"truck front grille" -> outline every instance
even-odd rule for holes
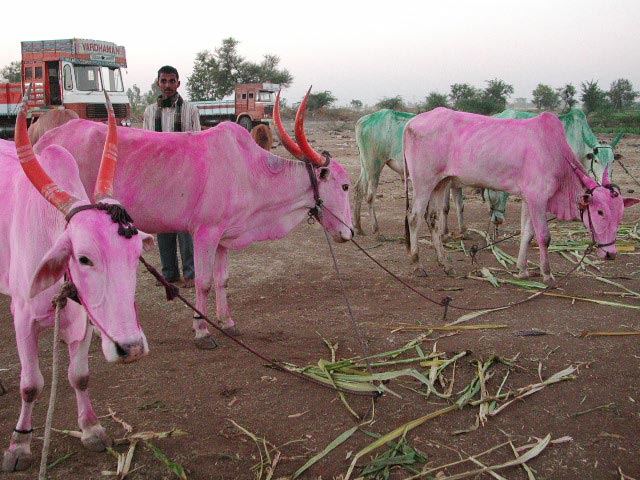
[[[100,119],[107,118],[107,113],[106,104],[88,104],[87,107],[87,119]],[[127,118],[127,104],[112,104],[116,118]]]

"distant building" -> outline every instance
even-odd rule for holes
[[[527,98],[523,97],[521,97],[513,99],[513,101],[508,103],[508,108],[516,110],[524,110],[532,108],[534,108],[533,104],[527,102]]]

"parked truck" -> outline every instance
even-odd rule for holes
[[[191,102],[198,107],[200,114],[200,123],[203,128],[214,126],[223,121],[233,121],[250,131],[255,126],[262,123],[267,125],[271,123],[276,94],[280,87],[279,84],[267,83],[253,83],[249,84],[240,84],[235,87],[233,98],[224,100]]]
[[[55,40],[25,41],[21,42],[21,71],[22,81],[18,83],[0,83],[0,138],[12,138],[17,112],[17,108],[28,85],[32,83],[32,88],[27,104],[27,116],[29,122],[37,121],[38,116],[51,109],[72,109],[82,118],[103,122],[107,121],[107,111],[104,98],[103,90],[108,91],[118,123],[124,126],[131,126],[130,105],[126,94],[121,70],[127,66],[125,48],[114,43],[97,40],[72,38]]]

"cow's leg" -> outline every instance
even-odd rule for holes
[[[449,184],[444,187],[442,194],[442,199],[435,200],[436,191],[432,194],[428,211],[432,209],[440,216],[438,218],[439,222],[439,229],[443,238],[446,239],[450,237],[448,225],[448,217],[450,210],[450,200],[451,184]],[[436,210],[435,205],[439,203],[440,205]]]
[[[525,279],[529,277],[529,273],[527,269],[527,259],[528,247],[534,235],[534,230],[531,222],[528,205],[523,200],[521,211],[521,238],[517,264],[518,273],[517,277],[521,279]]]
[[[540,255],[540,267],[544,283],[548,285],[555,285],[556,281],[551,272],[548,255],[548,249],[551,239],[550,233],[546,216],[546,202],[541,202],[529,206],[530,217],[539,247]]]
[[[196,276],[195,280],[196,294],[196,307],[203,315],[207,316],[207,303],[212,284],[215,253],[221,236],[215,232],[202,228],[195,232],[194,237],[194,256]],[[193,327],[195,334],[195,344],[197,348],[204,349],[212,349],[217,346],[210,332],[204,319],[194,313],[193,323]]]
[[[411,262],[415,274],[419,276],[427,276],[426,270],[420,261],[419,254],[418,233],[422,224],[425,213],[427,207],[427,203],[426,199],[420,198],[416,198],[409,212],[407,212],[407,217],[406,221],[408,225],[409,241],[410,248],[409,251]]]
[[[446,222],[442,218],[446,209],[444,205],[448,203],[449,193],[451,189],[451,184],[447,182],[438,185],[431,195],[427,212],[427,221],[431,235],[431,240],[437,255],[438,261],[443,267],[445,272],[449,274],[453,273],[453,268],[446,254],[443,243],[444,234],[442,230],[446,228]]]
[[[18,352],[21,364],[20,392],[22,399],[21,413],[11,438],[10,444],[3,457],[3,471],[10,471],[25,470],[31,465],[32,457],[30,446],[32,435],[32,414],[34,403],[44,387],[44,380],[39,368],[38,347],[38,329],[26,312],[16,307],[14,311],[14,323]]]
[[[463,190],[460,186],[452,185],[450,190],[456,210],[456,214],[457,218],[460,235],[463,238],[465,238],[466,232],[466,227],[464,221],[463,210],[464,212],[463,194]]]
[[[112,441],[100,423],[93,409],[88,389],[89,377],[88,354],[93,331],[93,327],[87,326],[85,335],[82,340],[70,343],[68,347],[69,357],[68,379],[75,392],[78,412],[78,423],[82,433],[81,441],[88,450],[99,452],[104,450],[112,445]],[[86,323],[86,315],[83,311],[84,320]]]
[[[228,285],[229,272],[228,271],[228,249],[219,245],[215,255],[214,268],[213,272],[216,297],[216,310],[219,321],[223,323],[225,332],[230,334],[236,336],[241,334],[240,330],[235,323],[232,317],[228,304],[226,289]]]
[[[362,165],[360,175],[355,185],[354,204],[354,211],[353,218],[354,228],[355,232],[359,235],[363,235],[365,234],[361,224],[361,206],[363,198],[365,193],[366,185],[366,177],[364,169],[364,165]]]

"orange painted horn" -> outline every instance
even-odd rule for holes
[[[66,215],[69,211],[72,205],[79,200],[62,190],[57,184],[56,185],[40,165],[36,157],[27,132],[26,113],[26,106],[31,88],[30,84],[22,100],[16,120],[15,137],[15,142],[17,154],[24,172],[35,187],[48,201]]]
[[[105,198],[109,198],[113,197],[113,186],[118,154],[118,144],[116,122],[114,111],[106,89],[104,92],[108,114],[108,132],[98,175],[94,191],[94,200],[97,202]]]
[[[331,158],[327,158],[315,151],[310,145],[304,133],[304,119],[306,112],[307,101],[310,94],[311,86],[300,105],[297,112],[295,122],[295,134],[296,140],[306,159],[317,166],[325,166],[329,164]]]
[[[277,135],[284,147],[297,159],[303,161],[305,160],[304,154],[300,148],[287,133],[282,124],[280,113],[279,101],[280,95],[280,91],[278,91],[275,102],[273,116]]]

